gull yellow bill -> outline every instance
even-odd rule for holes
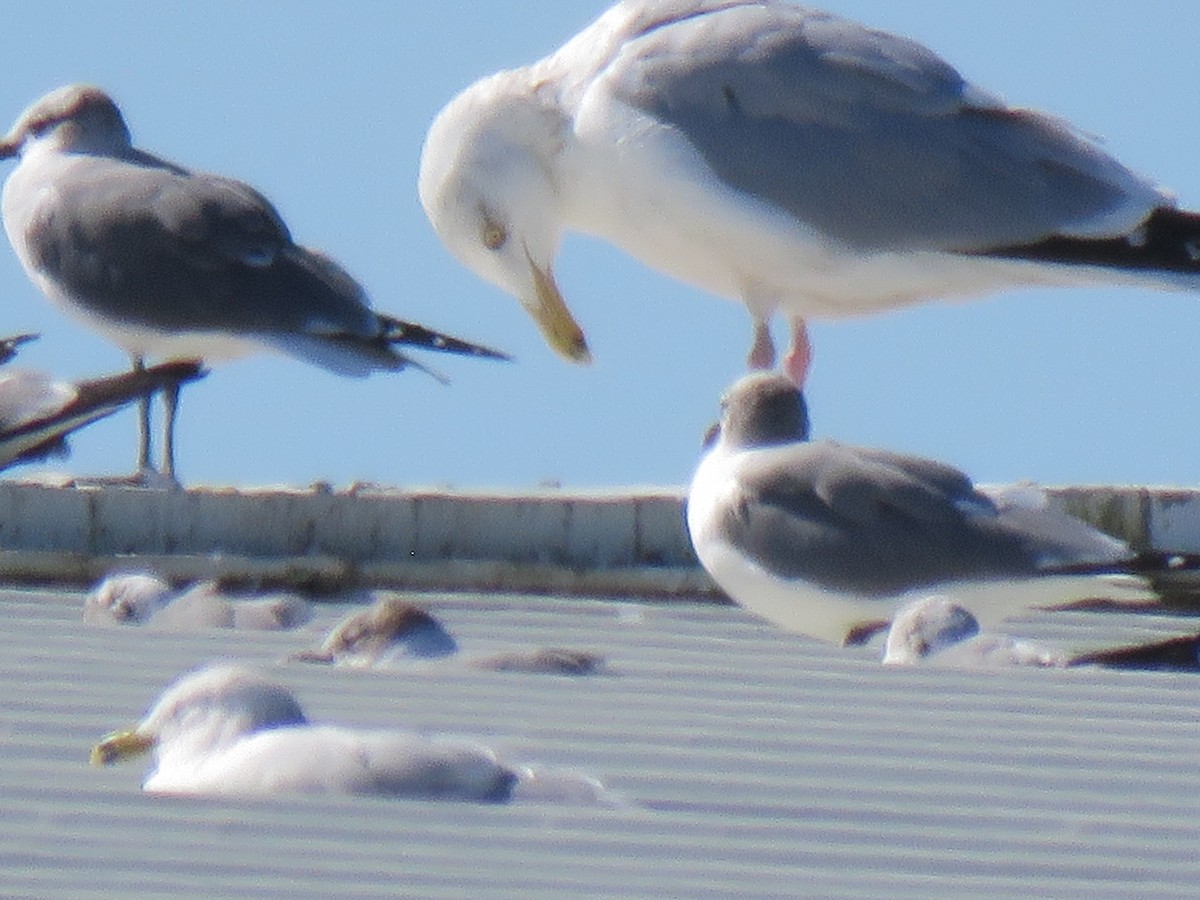
[[[556,284],[549,268],[543,270],[526,255],[533,277],[535,297],[524,304],[551,348],[568,360],[577,363],[590,363],[592,358],[584,333],[573,317]]]
[[[91,750],[90,761],[91,765],[98,767],[109,765],[145,754],[153,748],[155,741],[153,737],[134,730],[113,732],[104,738]]]

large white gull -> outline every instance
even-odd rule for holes
[[[1061,607],[1086,600],[1153,603],[1158,597],[1140,571],[1139,558],[1122,542],[1048,506],[1041,491],[1029,485],[992,493],[978,489],[962,471],[932,460],[825,440],[811,442],[804,396],[783,374],[756,373],[740,379],[726,394],[718,433],[696,470],[688,493],[687,524],[697,557],[719,586],[740,606],[788,630],[839,643],[852,642],[882,628],[907,604],[935,594],[950,598],[988,626],[1026,609]]]
[[[395,729],[363,729],[310,723],[290,690],[253,669],[235,664],[213,664],[188,673],[169,686],[136,728],[108,735],[94,747],[91,756],[92,765],[108,765],[153,751],[156,763],[142,787],[153,794],[237,797],[269,796],[286,793],[330,793],[491,802],[524,799],[585,804],[617,802],[598,781],[581,774],[538,766],[513,765],[501,760],[491,748],[467,739],[427,735]]]
[[[1200,288],[1200,215],[1177,210],[1171,197],[1060,119],[1003,103],[918,43],[784,0],[629,0],[613,7],[554,53],[536,63],[483,78],[454,98],[432,122],[422,156],[418,190],[428,218],[453,255],[478,275],[522,301],[556,351],[575,361],[590,359],[587,343],[554,282],[553,262],[565,232],[577,231],[605,238],[655,269],[747,306],[755,323],[749,366],[771,369],[776,358],[767,324],[776,309],[787,315],[792,337],[783,368],[801,386],[811,360],[805,319],[854,316],[935,298],[972,296],[1018,286],[1141,283],[1164,288]]]

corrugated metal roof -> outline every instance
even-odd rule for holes
[[[1195,675],[1074,669],[965,672],[879,666],[876,648],[837,648],[780,632],[733,607],[507,594],[431,594],[420,598],[471,651],[533,644],[578,647],[607,653],[611,675],[577,678],[449,668],[407,672],[336,669],[278,660],[315,642],[346,608],[327,604],[301,632],[156,632],[148,628],[84,625],[77,591],[0,590],[0,894],[16,896],[419,897],[948,896],[1195,896],[1200,879],[1199,681]],[[624,794],[630,805],[614,809],[521,803],[503,806],[337,797],[293,797],[245,802],[150,797],[140,793],[140,767],[94,770],[87,765],[89,747],[108,730],[133,724],[166,683],[182,671],[214,657],[237,657],[273,667],[315,720],[476,735],[514,758],[582,769]],[[1037,617],[1012,631],[1089,643],[1105,632],[1185,629],[1190,620],[1065,612]]]

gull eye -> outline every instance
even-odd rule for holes
[[[481,236],[484,246],[491,251],[499,250],[506,243],[508,236],[504,227],[490,220],[485,220]]]

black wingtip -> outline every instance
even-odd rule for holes
[[[7,337],[0,338],[0,364],[6,363],[16,355],[21,345],[37,339],[41,336],[37,333],[25,333]]]
[[[400,344],[435,351],[505,361],[512,361],[511,356],[498,350],[451,336],[412,322],[387,317],[383,319],[387,329],[385,338],[389,344]]]
[[[1200,214],[1161,206],[1154,210],[1140,226],[1127,235],[1109,238],[1084,238],[1064,236],[1053,236],[1037,243],[992,249],[980,255],[1132,271],[1169,273],[1179,275],[1200,275]]]

